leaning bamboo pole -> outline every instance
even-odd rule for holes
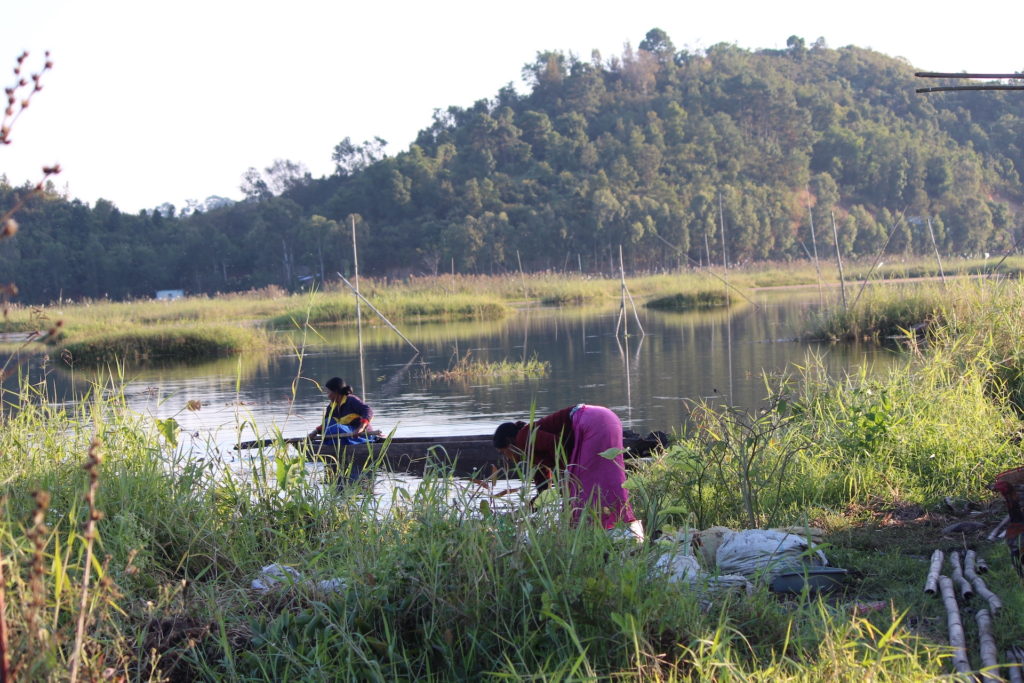
[[[971,669],[965,646],[965,638],[959,610],[952,581],[949,577],[941,576],[939,580],[940,589],[947,615],[947,624],[949,636],[949,642],[952,649],[952,658],[954,667],[958,673],[968,673]]]
[[[830,212],[834,238],[834,243],[841,288],[841,294],[844,311],[848,311],[848,305],[845,286],[845,280],[843,266],[838,239],[838,235],[836,223],[834,217],[834,212]]]
[[[924,591],[929,594],[935,594],[938,589],[938,581],[942,566],[944,557],[943,551],[937,549],[932,552],[929,570],[927,576]]]
[[[984,681],[995,681],[1004,680],[1000,677],[998,658],[998,652],[995,639],[992,633],[992,621],[988,610],[982,609],[975,614],[979,635],[979,646],[982,669],[980,679]]]
[[[935,238],[930,216],[927,221],[927,224],[931,241],[936,258],[943,287],[946,285],[946,280],[939,252]]]
[[[360,394],[365,396],[367,391],[365,376],[365,367],[361,312],[361,295],[359,289],[359,274],[358,255],[355,216],[351,215],[351,228],[353,249],[354,277],[353,276],[356,310],[358,346],[358,350],[360,367]]]
[[[356,296],[364,303],[389,327],[412,347],[415,352],[420,350],[392,323],[368,300],[356,290],[352,283],[339,273],[336,273],[345,285],[355,292]]]
[[[812,213],[809,198],[810,194],[808,188],[807,193],[807,206],[809,221],[809,226],[813,251],[813,262],[816,269],[819,298],[819,306],[823,306],[823,288],[822,279],[816,243],[816,239]]]

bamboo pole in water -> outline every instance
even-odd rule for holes
[[[625,313],[626,293],[626,287],[624,273],[624,267],[622,253],[622,248],[620,243],[619,248],[620,282],[620,307],[615,334],[617,339],[620,326],[622,326],[624,337],[628,338],[628,320]]]
[[[872,273],[878,266],[896,229],[903,218],[902,213],[894,222],[892,226],[885,242],[876,257],[875,261],[865,276],[857,295],[851,307],[855,308],[867,284]]]
[[[965,646],[965,638],[959,610],[951,579],[942,575],[939,579],[940,590],[947,615],[947,625],[954,667],[958,673],[966,673],[970,671],[970,665]]]
[[[834,216],[834,212],[830,212],[831,219],[834,237],[834,241],[838,271],[840,279],[841,293],[844,311],[848,311],[848,305],[845,287],[845,280],[843,266],[838,238],[837,228]]]
[[[810,231],[812,243],[814,265],[816,270],[819,298],[819,306],[823,306],[823,301],[822,278],[819,263],[819,259],[816,244],[816,239],[813,221],[813,216],[809,200],[809,191],[808,189],[807,200],[807,205]]]
[[[639,318],[637,308],[625,282],[623,253],[621,243],[619,249],[620,273],[621,289],[623,297],[620,312],[622,316],[625,316],[625,301],[628,300],[630,302],[636,323],[641,335],[646,335]]]
[[[393,324],[371,303],[359,293],[355,289],[352,283],[339,273],[336,273],[346,286],[347,286],[355,292],[357,297],[364,303],[384,322],[416,351],[419,352],[419,349]]]
[[[938,266],[939,268],[940,276],[943,286],[946,286],[946,281],[940,255],[935,238],[933,229],[930,217],[927,220],[927,224],[929,232],[930,238],[937,261]]]
[[[356,295],[357,331],[359,360],[360,368],[360,393],[365,395],[366,388],[365,375],[364,350],[361,321],[361,307],[359,286],[358,254],[356,233],[355,216],[351,214],[351,227],[353,248],[354,266],[354,291]]]

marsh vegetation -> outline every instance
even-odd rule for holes
[[[766,408],[754,416],[711,404],[695,406],[692,425],[664,455],[632,473],[629,485],[648,530],[717,524],[738,527],[809,523],[826,529],[832,563],[855,570],[845,593],[826,599],[808,595],[784,601],[760,588],[751,596],[707,597],[651,570],[653,545],[625,550],[589,524],[573,529],[556,504],[531,518],[435,472],[413,492],[386,504],[357,486],[339,493],[320,484],[320,473],[285,452],[262,451],[244,476],[231,473],[214,447],[186,441],[171,421],[146,418],[128,408],[118,386],[99,383],[76,403],[51,404],[42,386],[6,387],[0,449],[20,455],[0,461],[4,500],[0,546],[3,558],[11,663],[22,676],[60,677],[74,656],[91,676],[112,670],[140,680],[169,676],[275,680],[331,676],[367,679],[481,677],[616,677],[652,680],[754,679],[927,680],[949,671],[940,603],[920,592],[930,550],[943,542],[944,498],[971,501],[985,510],[993,498],[983,487],[995,473],[1019,463],[1020,399],[1024,393],[1023,290],[1015,283],[998,283],[948,297],[969,305],[952,308],[930,327],[929,339],[884,376],[829,377],[813,357],[791,375],[772,378]],[[988,582],[1008,604],[995,621],[1001,650],[1023,637],[1024,603],[1002,545],[976,544],[993,569]],[[302,585],[259,594],[249,588],[262,567],[277,561],[313,579],[342,578],[345,588],[326,592]],[[854,604],[882,599],[889,608],[858,616]],[[77,619],[84,609],[86,629],[76,637]]]

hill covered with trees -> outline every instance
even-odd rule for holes
[[[805,258],[814,224],[817,245],[831,253],[833,214],[844,255],[931,253],[928,221],[943,254],[977,254],[1009,248],[1023,229],[1020,220],[1024,94],[1013,92],[915,94],[914,68],[904,61],[853,46],[834,49],[793,36],[785,50],[749,50],[723,43],[699,52],[677,50],[664,32],[653,28],[639,45],[611,58],[544,52],[524,68],[525,92],[509,86],[471,106],[439,110],[406,151],[386,157],[381,139],[356,144],[346,137],[334,150],[335,174],[313,179],[300,164],[283,161],[261,172],[251,168],[242,180],[247,200],[175,216],[172,209],[128,215],[102,199],[94,207],[50,193],[18,214],[22,231],[0,246],[0,275],[19,284],[24,301],[46,301],[57,297],[148,296],[156,289],[182,288],[195,293],[246,289],[273,284],[296,289],[300,277],[351,270],[351,222],[357,226],[363,273],[501,272],[518,268],[607,271],[621,244],[630,270],[722,261],[723,240],[728,262]],[[0,206],[10,206],[21,189],[0,184]]]

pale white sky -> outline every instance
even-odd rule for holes
[[[388,140],[390,154],[407,148],[419,130],[430,124],[433,110],[489,98],[510,81],[521,87],[520,69],[541,50],[557,49],[587,58],[597,48],[605,58],[619,54],[627,41],[635,47],[652,27],[664,29],[678,48],[700,49],[723,41],[751,49],[784,47],[788,35],[801,35],[809,44],[821,35],[831,48],[853,44],[903,58],[924,70],[1010,72],[1024,69],[1020,37],[1024,8],[1020,0],[967,3],[906,1],[764,0],[521,0],[505,3],[463,0],[399,1],[226,0],[7,0],[0,12],[0,75],[0,85],[9,86],[14,60],[23,48],[32,51],[34,67],[49,48],[55,67],[12,134],[12,144],[0,150],[0,169],[13,183],[38,179],[41,166],[59,161],[64,170],[55,183],[90,204],[102,196],[128,212],[215,195],[239,198],[240,178],[248,167],[265,168],[278,157],[305,163],[316,177],[332,172],[332,147],[347,136],[358,142],[378,136]]]

